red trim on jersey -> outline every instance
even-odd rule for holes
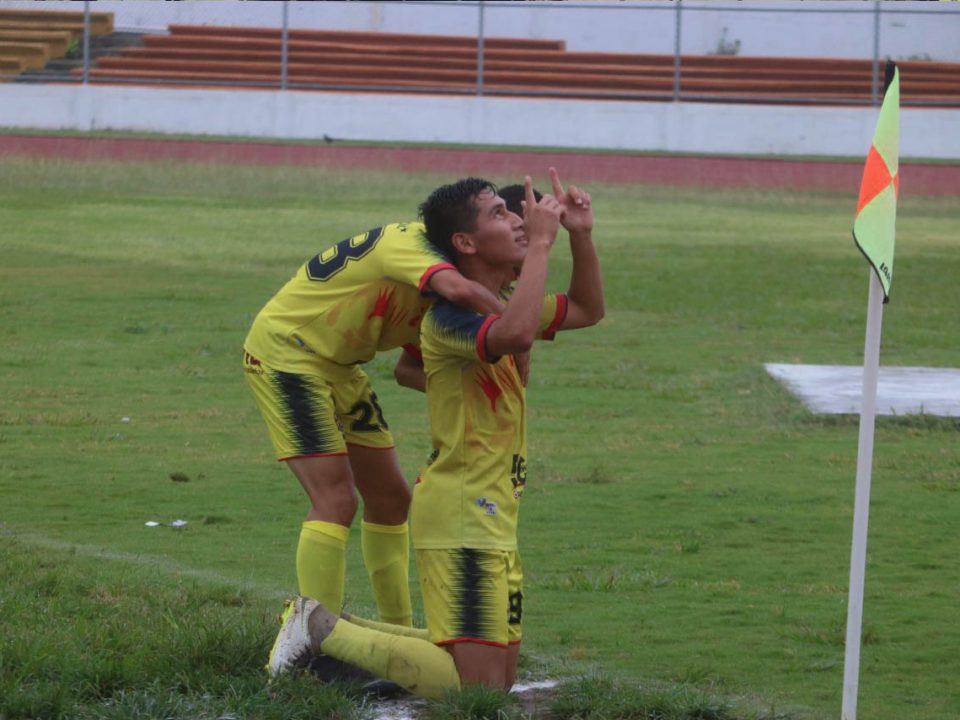
[[[422,275],[419,282],[418,289],[423,292],[428,282],[433,275],[442,270],[452,269],[456,271],[457,269],[454,265],[448,262],[444,262],[429,267]]]
[[[541,333],[541,338],[545,340],[552,340],[555,336],[556,332],[565,319],[568,308],[568,299],[566,293],[561,293],[557,295],[557,308],[553,319],[548,327]]]
[[[489,328],[495,320],[499,319],[501,315],[491,315],[486,318],[483,323],[477,334],[476,341],[476,349],[478,357],[484,362],[491,362],[486,346],[486,338]]]
[[[311,453],[278,458],[278,462],[282,462],[291,460],[304,458],[323,457],[343,456],[349,454],[346,452],[330,452],[328,453]]]
[[[419,347],[411,343],[403,344],[402,348],[408,353],[417,359],[422,364],[423,360],[422,353]]]
[[[352,442],[347,442],[345,443],[348,447],[351,446],[360,447],[373,450],[390,450],[395,449],[395,445],[387,446],[373,446],[365,445],[360,443]]]
[[[521,644],[522,641],[520,640],[517,640],[513,641],[509,641],[508,645],[511,646],[517,645]]]
[[[434,643],[438,646],[444,646],[463,643],[471,643],[478,644],[506,649],[510,643],[500,643],[477,638],[467,637],[459,637],[453,639],[441,641]]]

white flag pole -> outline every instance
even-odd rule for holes
[[[869,507],[872,468],[883,302],[883,290],[878,276],[871,267],[864,358],[864,363],[853,526],[845,649],[842,720],[856,720],[863,604]]]

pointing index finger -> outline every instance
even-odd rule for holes
[[[555,197],[560,198],[564,195],[564,190],[560,182],[558,173],[555,167],[549,167],[549,173]]]
[[[526,207],[529,208],[533,207],[536,203],[535,197],[533,192],[532,183],[532,179],[529,175],[524,177],[524,184]]]

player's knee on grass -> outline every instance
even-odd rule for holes
[[[507,687],[509,657],[509,648],[498,647],[472,642],[462,642],[448,647],[454,659],[462,685],[474,685],[478,684],[501,690]]]
[[[511,644],[508,648],[508,655],[506,669],[506,676],[504,690],[508,692],[512,688],[516,681],[520,647],[519,643]]]

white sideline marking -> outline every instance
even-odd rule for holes
[[[210,582],[230,586],[238,590],[250,592],[269,599],[282,599],[290,595],[291,591],[278,588],[250,580],[242,580],[213,571],[186,567],[162,557],[117,551],[97,546],[58,540],[50,537],[12,530],[0,524],[0,537],[11,537],[36,547],[71,551],[83,556],[130,563],[155,568],[167,574],[199,579]]]
[[[876,407],[878,415],[922,414],[945,417],[960,417],[960,369],[913,367],[880,367]],[[781,382],[813,412],[825,414],[859,414],[862,389],[863,366],[804,365],[767,363],[764,367],[769,374]]]
[[[511,691],[512,693],[521,694],[530,690],[537,689],[543,689],[555,687],[559,684],[557,680],[544,680],[521,684],[515,684]]]
[[[417,720],[418,715],[416,709],[425,705],[424,701],[412,700],[401,700],[384,702],[374,708],[373,720]]]
[[[426,701],[419,699],[405,699],[396,701],[386,701],[374,706],[373,720],[419,720],[418,709],[425,706]],[[514,684],[510,694],[522,694],[530,690],[550,688],[557,686],[559,681],[551,680],[545,680]]]

